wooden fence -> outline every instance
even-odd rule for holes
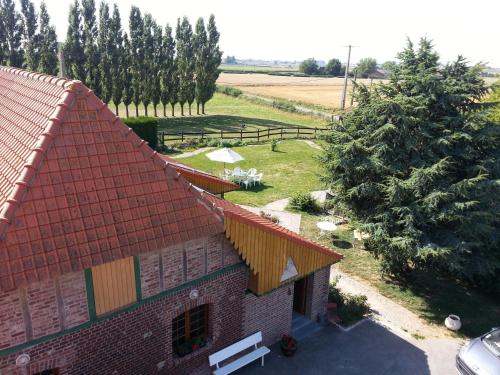
[[[238,139],[241,141],[254,141],[258,142],[274,139],[316,138],[321,134],[330,129],[328,128],[289,126],[283,126],[253,130],[244,130],[243,128],[237,131],[227,131],[223,130],[217,131],[187,132],[189,131],[173,132],[158,131],[158,140],[160,144],[164,144],[177,141],[183,142],[193,138],[198,138],[202,140],[215,139]]]

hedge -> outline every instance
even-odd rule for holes
[[[132,118],[127,118],[122,121],[127,125],[141,138],[147,142],[151,148],[156,149],[158,145],[158,138],[157,134],[158,130],[158,123],[157,119],[149,117],[136,117]]]

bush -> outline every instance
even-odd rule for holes
[[[123,122],[131,128],[137,135],[148,143],[151,148],[157,149],[158,145],[158,123],[157,119],[149,117],[136,117],[134,118],[129,118],[123,119]]]
[[[293,112],[297,112],[297,110],[294,104],[286,101],[283,101],[273,100],[272,105],[273,108],[276,108],[284,111]]]
[[[227,139],[211,138],[207,140],[206,145],[210,147],[228,147],[230,148],[232,147],[243,146],[247,144],[239,139]]]
[[[230,96],[234,97],[238,97],[244,93],[240,90],[231,86],[217,85],[216,90],[217,92]]]
[[[367,301],[367,297],[364,295],[353,295],[348,293],[344,293],[337,287],[338,277],[329,285],[328,302],[333,302],[337,303],[337,312],[339,317],[343,323],[348,325],[363,318],[370,311],[370,307]]]
[[[295,193],[290,199],[289,206],[294,209],[306,212],[319,212],[319,206],[316,200],[308,193]]]
[[[275,139],[274,138],[271,142],[271,149],[273,152],[277,151],[278,141]]]
[[[279,224],[280,222],[279,218],[276,216],[269,213],[263,212],[265,211],[260,211],[260,215],[261,217],[271,221],[272,222],[276,224]]]

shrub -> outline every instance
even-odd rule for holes
[[[363,318],[370,310],[370,307],[367,301],[367,297],[364,295],[353,295],[348,293],[344,293],[337,287],[338,277],[329,285],[328,301],[337,303],[337,313],[343,323],[348,325]]]
[[[269,213],[263,212],[265,211],[260,211],[260,215],[261,217],[271,221],[272,222],[276,224],[279,224],[280,222],[279,218],[276,216]]]
[[[158,123],[157,119],[149,117],[137,117],[133,118],[127,118],[122,120],[127,125],[141,138],[147,142],[151,148],[156,149],[158,146]]]
[[[271,142],[271,149],[273,152],[277,151],[278,141],[275,139],[274,138]]]
[[[295,193],[290,199],[289,206],[294,209],[306,212],[319,212],[319,206],[316,200],[308,193]]]
[[[238,97],[244,93],[240,90],[231,86],[217,85],[216,91],[223,94],[234,97]]]
[[[212,138],[208,140],[207,139],[206,145],[210,147],[232,147],[243,146],[247,143],[241,141],[240,139],[226,139]]]
[[[295,105],[289,102],[285,101],[273,100],[272,105],[273,108],[276,108],[284,111],[293,112],[297,112]]]

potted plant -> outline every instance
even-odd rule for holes
[[[297,340],[292,337],[292,336],[286,334],[282,336],[280,343],[280,345],[281,349],[284,355],[288,357],[293,356],[295,352],[297,349]]]
[[[182,343],[177,345],[176,348],[176,352],[179,357],[183,357],[189,354],[193,351],[192,346],[189,342],[184,342]]]

